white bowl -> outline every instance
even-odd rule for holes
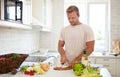
[[[39,50],[41,54],[47,54],[48,53],[48,49],[46,48],[40,48]]]

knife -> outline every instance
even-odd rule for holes
[[[61,64],[61,67],[64,68],[70,67],[67,62],[63,64]]]

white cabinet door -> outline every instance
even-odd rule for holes
[[[47,29],[51,29],[52,23],[52,0],[32,0],[32,23],[35,25],[43,27],[41,28],[45,30]]]
[[[25,24],[30,25],[32,21],[32,0],[23,0],[23,18],[22,16],[23,20],[23,24]]]
[[[117,77],[120,77],[120,59],[117,59]]]
[[[116,59],[108,58],[96,58],[96,62],[97,64],[101,64],[108,69],[112,76],[112,77],[116,77]]]
[[[43,7],[43,1],[45,0],[32,0],[32,16],[33,20],[32,21],[36,21],[36,24],[38,20],[38,23],[42,23],[43,22],[42,19]],[[33,22],[33,23],[34,23],[35,22]]]
[[[44,9],[43,16],[44,29],[51,29],[52,23],[52,0],[44,0],[44,4],[43,11]]]

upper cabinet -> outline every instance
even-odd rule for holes
[[[0,17],[1,15],[0,19],[3,20],[10,21],[18,23],[27,24],[27,25],[31,23],[32,21],[32,7],[31,0],[1,0],[1,1],[0,5],[1,3],[0,10],[1,8],[1,12]]]
[[[27,25],[30,25],[32,21],[32,6],[31,2],[33,1],[29,0],[0,0],[0,22],[2,22],[2,24],[0,24],[0,26],[5,27],[3,26],[7,27],[5,26],[10,27],[12,27],[16,25],[20,25],[20,26],[24,27],[28,26],[26,27],[31,27]],[[7,22],[8,20],[8,24]]]
[[[23,24],[31,27],[36,30],[43,31],[50,31],[52,26],[52,0],[0,0],[0,18],[2,21],[0,22],[5,23],[4,26],[7,22],[1,22],[3,21],[10,21],[11,23],[17,23],[14,25],[19,24]],[[9,24],[7,25],[8,27],[9,25]],[[11,26],[12,25],[14,24],[11,24]],[[0,24],[1,25],[3,24]]]
[[[23,24],[27,24],[30,25],[32,22],[32,0],[21,0],[23,3]]]
[[[44,31],[50,31],[52,26],[52,0],[32,0],[32,25],[35,27],[41,27],[41,30]]]

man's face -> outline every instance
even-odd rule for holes
[[[68,18],[69,22],[72,26],[77,25],[79,21],[79,17],[75,11],[74,11],[70,13],[67,13]]]

